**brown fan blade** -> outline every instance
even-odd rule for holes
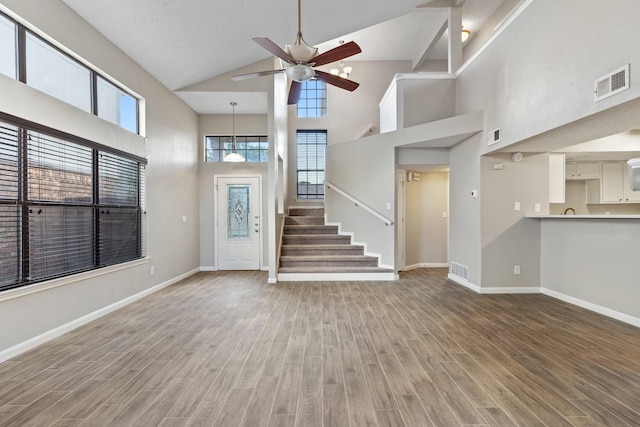
[[[231,79],[235,81],[237,81],[260,77],[272,75],[285,71],[284,69],[279,69],[275,70],[270,70],[264,71],[245,74],[232,76]]]
[[[315,76],[317,79],[324,82],[341,88],[349,91],[353,91],[359,87],[359,83],[328,73],[319,70],[315,70],[316,75]]]
[[[296,61],[292,58],[290,54],[285,51],[272,41],[267,38],[263,38],[257,37],[252,39],[252,40],[271,53],[276,56],[290,63],[296,63]]]
[[[309,62],[315,63],[315,66],[319,66],[327,64],[341,60],[354,55],[362,51],[358,44],[352,41],[351,41],[318,55]]]
[[[288,101],[288,105],[293,105],[298,103],[301,93],[302,87],[302,83],[296,81],[292,81],[289,93]]]

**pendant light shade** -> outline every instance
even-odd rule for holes
[[[243,156],[236,151],[236,146],[235,123],[235,106],[237,106],[237,102],[229,102],[232,107],[232,152],[227,154],[223,159],[224,162],[244,162],[247,160]]]

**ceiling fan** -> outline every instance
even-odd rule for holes
[[[309,45],[303,40],[301,29],[301,0],[298,0],[298,32],[294,44],[286,46],[286,51],[281,48],[268,38],[258,37],[252,40],[277,57],[285,61],[287,65],[282,69],[270,70],[234,76],[230,77],[235,81],[271,75],[283,72],[292,80],[288,98],[288,105],[297,104],[302,90],[302,82],[307,81],[313,78],[349,91],[353,91],[359,86],[357,82],[313,68],[341,60],[361,52],[361,48],[353,41],[344,44],[320,54],[317,48]]]

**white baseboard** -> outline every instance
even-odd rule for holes
[[[408,266],[405,266],[403,270],[404,271],[409,271],[414,269],[423,268],[448,268],[450,264],[446,263],[419,263]]]
[[[457,276],[450,273],[447,275],[448,279],[460,285],[470,289],[478,293],[480,293],[481,289],[481,287],[476,285]]]
[[[531,287],[481,287],[479,293],[484,294],[535,294],[540,293],[540,287],[529,286]]]
[[[563,301],[586,309],[638,327],[640,327],[640,318],[629,315],[586,301],[564,294],[545,288],[540,288],[541,293]]]
[[[162,289],[178,282],[200,271],[201,270],[197,268],[167,281],[144,290],[138,293],[88,314],[69,322],[23,342],[0,352],[0,363],[23,353],[88,323]]]
[[[199,269],[200,272],[213,272],[218,271],[218,268],[214,266],[200,266]]]
[[[614,310],[555,291],[542,287],[491,287],[483,288],[449,273],[448,279],[458,284],[468,288],[478,293],[485,294],[531,294],[540,293],[609,317],[640,328],[640,318],[636,317]]]
[[[279,273],[277,279],[279,281],[361,281],[393,281],[398,279],[394,273]]]

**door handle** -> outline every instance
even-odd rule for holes
[[[259,229],[256,228],[255,231],[256,233],[259,232]]]

